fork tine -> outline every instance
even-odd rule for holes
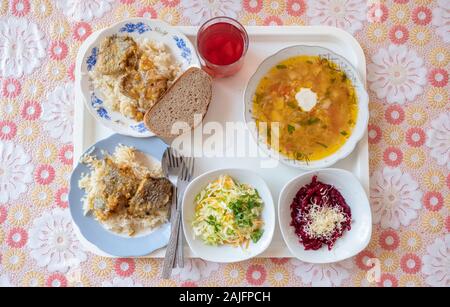
[[[195,165],[195,160],[193,156],[191,159],[191,164],[190,170],[189,172],[190,176],[189,180],[190,179],[193,177]]]
[[[183,167],[184,173],[183,180],[190,180],[190,179],[192,175],[192,170],[193,158],[191,157],[186,157],[185,160],[184,169]]]
[[[184,164],[182,168],[182,173],[181,178],[182,176],[182,180],[188,180],[189,171],[188,167],[189,166],[185,164],[188,163],[189,163],[189,158],[185,158],[187,159],[184,159]]]
[[[189,162],[187,167],[188,179],[189,181],[192,177],[192,173],[193,163],[194,159],[191,157],[189,157]]]
[[[174,149],[172,149],[176,167],[180,167],[182,165],[183,155],[182,157],[181,153]]]
[[[164,175],[165,176],[167,177],[169,175],[169,171],[168,169],[170,165],[170,163],[168,157],[168,147],[164,152],[162,158],[161,164]]]
[[[178,167],[178,162],[175,156],[175,153],[173,149],[171,148],[169,148],[169,153],[168,151],[169,155],[170,163],[171,167]]]
[[[174,167],[173,155],[172,154],[172,150],[169,146],[168,150],[168,154],[169,162],[171,167]]]
[[[182,180],[186,180],[186,168],[185,164],[186,160],[183,160],[182,166],[181,168],[180,179]]]

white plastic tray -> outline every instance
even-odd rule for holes
[[[251,26],[246,28],[250,38],[250,43],[244,66],[238,74],[230,78],[214,80],[213,91],[213,99],[203,123],[214,121],[224,124],[226,122],[243,122],[243,92],[247,82],[258,66],[266,57],[285,47],[297,44],[323,46],[346,58],[355,67],[364,83],[366,82],[366,63],[363,51],[355,38],[346,32],[337,28],[317,26],[267,27]],[[303,171],[280,164],[275,168],[261,168],[261,160],[269,161],[267,157],[261,158],[238,157],[232,158],[213,158],[196,158],[195,176],[210,170],[221,168],[243,168],[251,169],[257,172],[265,179],[271,190],[276,206],[278,199],[279,193],[284,184]],[[76,95],[74,122],[74,164],[86,149],[97,141],[114,133],[94,120],[85,107],[80,97]],[[351,171],[358,177],[367,193],[369,192],[369,172],[367,132],[351,155],[333,166]],[[261,257],[292,257],[285,244],[277,225],[272,243]],[[195,41],[197,27],[179,27],[191,40]],[[100,255],[108,256],[89,243],[78,233],[80,239],[88,250]],[[256,146],[250,136],[248,137],[239,140],[235,147],[247,146]],[[163,257],[165,250],[158,250],[147,257]],[[186,245],[185,251],[186,257],[195,257]]]

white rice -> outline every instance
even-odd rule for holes
[[[123,115],[129,118],[135,118],[135,113],[134,109],[137,108],[140,112],[144,113],[148,110],[139,109],[138,102],[131,98],[126,96],[120,92],[120,83],[121,75],[104,75],[95,69],[88,73],[94,86],[94,87],[102,93],[102,97],[106,108],[115,112],[119,112]],[[138,45],[140,51],[145,53],[153,62],[159,74],[168,79],[168,85],[169,87],[180,74],[181,70],[180,64],[174,60],[172,55],[168,49],[163,43],[154,41],[147,38],[134,39]]]
[[[154,214],[149,215],[144,218],[131,218],[125,215],[112,215],[106,220],[102,221],[97,219],[105,228],[116,233],[127,235],[132,232],[136,234],[141,234],[148,231],[151,231],[168,221],[168,216],[169,208],[167,207],[155,211]],[[85,215],[93,213],[95,206],[95,198],[99,191],[105,183],[102,179],[105,175],[105,168],[104,170],[105,159],[98,159],[90,155],[86,155],[82,157],[82,162],[88,165],[91,169],[91,173],[82,176],[79,182],[79,187],[85,190],[86,193],[83,199],[83,208]],[[125,146],[119,144],[116,148],[114,154],[109,156],[113,161],[119,165],[126,165],[131,167],[136,177],[140,180],[148,174],[154,177],[163,177],[161,164],[153,162],[150,167],[139,162],[136,156],[139,153],[134,148]]]

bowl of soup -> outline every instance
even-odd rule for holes
[[[314,169],[327,167],[348,156],[354,149],[359,140],[363,137],[367,127],[369,114],[368,109],[368,96],[363,83],[355,69],[346,59],[323,47],[298,45],[285,48],[263,61],[248,82],[244,95],[244,119],[252,135],[262,150],[272,157],[288,165],[304,169]]]

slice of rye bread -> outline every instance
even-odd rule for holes
[[[178,131],[172,135],[172,126],[178,122],[186,122],[192,130],[198,122],[194,122],[194,114],[200,114],[202,119],[207,112],[212,95],[212,78],[205,72],[201,69],[193,66],[183,73],[172,85],[160,99],[145,115],[144,122],[147,127],[158,136],[162,138],[173,138],[187,131]]]

